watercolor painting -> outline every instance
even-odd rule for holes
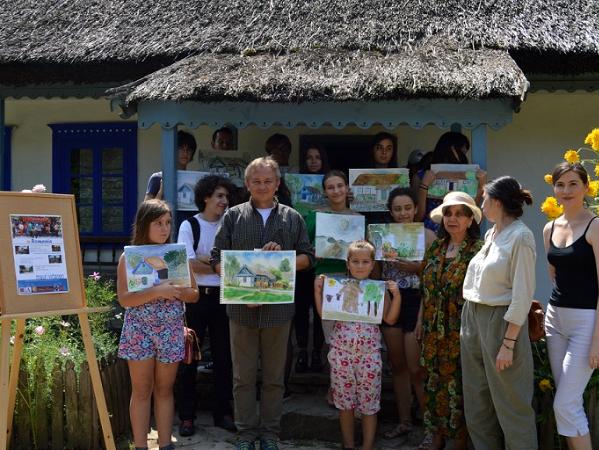
[[[391,169],[349,169],[349,183],[354,195],[354,199],[350,206],[353,210],[362,212],[387,211],[386,203],[390,192],[397,187],[409,187],[410,183],[409,176],[409,169],[403,168],[393,168]]]
[[[243,153],[239,150],[233,151],[224,151],[199,150],[198,160],[200,165],[200,170],[215,175],[228,176],[233,184],[239,187],[244,187],[244,177],[245,169],[251,160],[247,153]]]
[[[294,297],[296,270],[296,251],[245,251],[223,250],[221,254],[221,304],[276,304],[293,303]]]
[[[431,169],[436,175],[436,179],[430,184],[428,191],[428,197],[442,199],[448,193],[454,191],[466,192],[475,199],[478,188],[478,182],[476,176],[476,172],[480,167],[476,164],[432,164]]]
[[[330,320],[362,322],[377,324],[381,324],[383,313],[385,290],[385,281],[365,279],[367,280],[359,280],[352,278],[330,277],[325,277],[323,291],[323,298],[322,319]]]
[[[368,239],[376,248],[375,260],[390,260],[403,259],[415,261],[420,261],[424,258],[425,248],[425,233],[423,223],[390,223],[386,224],[370,224],[368,227]]]
[[[197,182],[205,176],[210,175],[210,173],[206,172],[179,170],[177,173],[177,209],[181,211],[197,211],[197,208],[195,204],[195,200],[194,189]]]
[[[288,173],[284,175],[285,182],[291,193],[291,201],[294,209],[304,216],[310,211],[325,204],[326,200],[323,193],[322,182],[324,175],[300,174],[292,173]]]
[[[365,235],[365,217],[361,215],[347,215],[316,212],[315,242],[315,253],[317,257],[324,258],[345,260],[347,257],[347,251],[350,243],[356,240],[364,239]]]
[[[176,284],[183,287],[191,287],[191,281],[187,256],[186,249],[184,244],[164,244],[160,245],[124,246],[124,254],[126,266],[128,292],[140,291],[153,286],[167,280],[171,281]]]

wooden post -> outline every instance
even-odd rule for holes
[[[105,445],[107,450],[115,450],[115,445],[110,422],[105,398],[94,348],[89,323],[87,312],[82,312],[78,314],[81,327],[81,330],[89,367],[89,371],[92,383],[95,398],[98,408],[99,416],[104,436]]]
[[[0,361],[0,445],[0,449],[8,449],[8,421],[9,399],[9,356],[11,320],[2,319],[1,324]]]
[[[10,443],[11,437],[14,413],[18,380],[21,358],[24,340],[25,319],[16,319],[16,331],[11,366],[10,378],[8,392],[9,396],[8,413],[7,436],[7,442]]]

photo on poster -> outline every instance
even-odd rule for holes
[[[348,248],[351,242],[365,238],[365,217],[361,215],[347,215],[316,212],[315,240],[315,255],[321,258],[346,260]]]
[[[195,198],[194,189],[197,182],[205,176],[210,175],[210,173],[206,172],[179,170],[177,173],[177,210],[182,211],[197,211],[197,207],[195,203]]]
[[[389,169],[349,169],[349,185],[354,195],[354,199],[350,205],[351,209],[362,212],[387,211],[387,201],[390,191],[397,187],[410,187],[409,173],[409,169],[405,168],[391,168]]]
[[[69,289],[68,285],[67,268],[63,248],[62,217],[55,215],[44,215],[10,214],[11,233],[17,292],[18,295],[31,295],[53,293],[66,293]]]
[[[330,320],[360,322],[382,324],[385,290],[386,292],[385,281],[367,279],[363,280],[358,280],[354,278],[330,277],[325,277],[323,289],[322,310],[322,320]]]
[[[368,225],[368,239],[376,248],[375,260],[390,260],[403,259],[415,261],[420,261],[424,258],[425,248],[425,232],[423,223],[390,223],[386,224],[372,224]]]
[[[128,291],[133,292],[140,291],[153,286],[167,280],[181,287],[191,287],[191,281],[188,261],[185,244],[163,244],[157,245],[124,246],[124,255],[125,259]]]
[[[478,164],[431,164],[431,171],[435,173],[436,177],[428,189],[428,197],[433,198],[442,199],[448,193],[454,191],[459,191],[467,193],[474,198],[476,197],[478,188],[478,181],[476,177],[476,173],[479,168]]]
[[[285,183],[290,191],[293,208],[295,209],[303,216],[307,215],[309,211],[313,210],[324,205],[326,202],[322,186],[323,175],[288,173],[284,175]]]
[[[278,304],[293,303],[294,299],[296,268],[296,251],[265,251],[259,250],[247,251],[226,250],[221,252],[221,304]]]

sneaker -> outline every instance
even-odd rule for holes
[[[197,369],[198,373],[211,373],[213,372],[214,364],[212,361],[208,361],[203,364],[198,364]]]
[[[215,426],[226,430],[232,432],[236,432],[237,430],[234,422],[232,417],[230,415],[226,415],[221,418],[222,419],[215,420],[214,425],[215,423]]]
[[[183,437],[187,437],[191,436],[195,434],[195,429],[194,424],[192,419],[185,419],[187,420],[182,420],[180,424],[179,425],[179,435]]]
[[[321,352],[319,351],[313,351],[312,354],[310,369],[313,372],[318,373],[322,372],[323,366],[321,356]]]
[[[279,450],[279,448],[276,439],[262,438],[260,440],[260,450]]]
[[[306,350],[304,349],[300,349],[298,353],[298,354],[295,366],[295,372],[298,373],[306,373],[308,370],[308,355]]]
[[[254,442],[247,441],[245,440],[240,440],[242,441],[237,441],[236,446],[235,445],[236,450],[255,450],[255,447]]]

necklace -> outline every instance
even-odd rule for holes
[[[459,249],[459,246],[462,244],[457,244],[450,242],[449,243],[447,249],[447,253],[450,253],[455,251]]]

